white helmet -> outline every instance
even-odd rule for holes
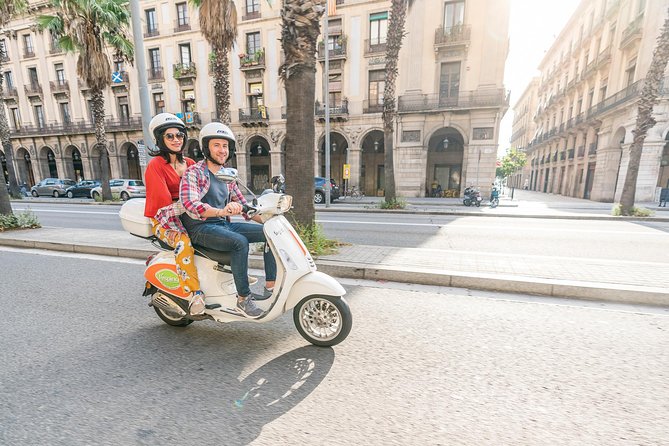
[[[187,134],[186,127],[182,120],[170,113],[160,113],[151,120],[149,124],[149,130],[154,140],[154,142],[158,147],[162,147],[162,135],[167,128],[176,128],[185,134]],[[184,148],[186,142],[184,137]]]
[[[236,139],[234,134],[228,126],[218,122],[213,122],[204,126],[200,131],[199,141],[200,143],[200,147],[205,157],[211,160],[209,148],[208,146],[211,139],[224,139],[228,141],[229,147],[229,154],[228,159],[234,155],[236,144]]]

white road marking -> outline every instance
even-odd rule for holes
[[[24,211],[28,210],[32,212],[39,213],[39,212],[58,213],[84,214],[91,214],[112,215],[119,215],[118,211],[114,212],[89,211],[84,211],[62,210],[47,209],[33,208],[16,208],[13,210],[20,211]]]

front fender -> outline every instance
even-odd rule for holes
[[[313,295],[335,296],[340,297],[346,294],[345,290],[339,282],[327,274],[317,271],[312,271],[307,274],[296,281],[292,286],[284,307],[284,312],[294,307],[305,297]]]

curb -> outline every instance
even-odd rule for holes
[[[565,298],[660,306],[669,306],[669,292],[663,288],[552,279],[546,279],[496,274],[472,273],[423,269],[408,267],[395,267],[384,265],[343,262],[324,259],[315,259],[319,270],[334,277],[438,286],[501,292],[520,293]],[[42,249],[78,253],[144,259],[155,252],[155,249],[124,248],[115,248],[67,243],[0,238],[0,245],[22,248]],[[251,255],[249,259],[249,268],[263,269],[263,256]]]

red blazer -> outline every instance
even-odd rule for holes
[[[158,210],[166,206],[170,205],[179,198],[179,187],[181,179],[170,163],[166,162],[162,157],[156,155],[148,164],[145,173],[146,199],[145,210],[144,216],[154,218]],[[196,163],[191,158],[184,157],[187,167]]]

